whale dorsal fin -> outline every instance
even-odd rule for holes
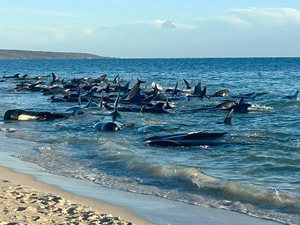
[[[199,82],[195,87],[193,94],[198,95],[200,95],[202,90],[201,87],[201,82]]]
[[[206,96],[206,85],[201,92],[200,97],[203,98]]]
[[[120,91],[115,101],[114,106],[114,111],[115,112],[111,113],[112,118],[112,122],[115,122],[118,117],[122,117],[121,116],[118,112],[118,108],[120,97]]]
[[[231,124],[232,117],[234,110],[235,109],[231,109],[227,115],[224,121],[225,124],[227,125],[231,125],[232,123]]]
[[[96,89],[92,89],[90,93],[91,93],[91,94],[90,98],[87,104],[85,104],[87,105],[83,107],[85,108],[89,108],[92,102],[95,90]]]
[[[174,90],[174,94],[178,93],[177,92],[178,85],[178,81],[177,80]]]
[[[116,84],[120,84],[120,76],[118,75],[114,78],[113,83]]]
[[[183,80],[187,88],[188,89],[192,89],[192,88],[187,80],[183,78]]]
[[[138,82],[132,87],[131,91],[130,91],[125,99],[126,100],[130,100],[136,96],[138,93],[139,95],[140,85],[140,84],[145,82],[142,81],[138,80]]]
[[[238,105],[245,104],[245,100],[243,96],[238,103]]]

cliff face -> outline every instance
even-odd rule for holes
[[[0,48],[0,60],[14,60],[35,59],[101,59],[112,58],[110,57],[106,57],[85,53],[81,53],[61,52],[57,52],[37,51],[15,50],[1,50]]]

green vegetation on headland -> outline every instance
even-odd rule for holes
[[[111,57],[105,57],[92,54],[84,53],[61,52],[57,52],[39,51],[15,50],[8,50],[0,49],[0,60],[16,60],[37,59],[104,59],[113,58]]]

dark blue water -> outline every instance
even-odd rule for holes
[[[98,60],[48,60],[0,61],[0,75],[27,74],[31,77],[50,75],[53,71],[60,79],[68,80],[75,78],[89,77],[96,78],[106,73],[109,83],[119,74],[122,85],[129,81],[132,88],[138,78],[148,82],[140,87],[150,90],[152,81],[163,86],[163,94],[166,88],[174,87],[178,80],[179,89],[184,87],[183,78],[187,79],[194,87],[200,80],[207,89],[207,94],[212,94],[221,89],[230,89],[229,96],[257,92],[265,94],[246,101],[252,104],[248,113],[234,113],[231,126],[221,124],[228,112],[220,111],[202,111],[190,112],[186,110],[204,107],[212,107],[221,102],[222,98],[187,100],[184,96],[178,101],[173,102],[176,112],[169,114],[161,114],[121,112],[123,123],[135,123],[135,127],[115,132],[100,132],[93,129],[92,125],[101,119],[110,112],[101,108],[87,111],[82,115],[60,120],[38,122],[34,121],[4,121],[0,123],[1,133],[7,137],[1,145],[0,150],[9,152],[23,160],[38,164],[52,173],[89,180],[106,187],[144,194],[157,196],[187,203],[236,211],[263,218],[268,218],[290,224],[300,224],[300,118],[299,111],[300,101],[285,99],[284,96],[294,94],[300,87],[300,58],[224,58],[220,59],[120,59]],[[53,103],[40,92],[15,91],[15,86],[21,81],[14,79],[4,79],[0,84],[0,116],[3,116],[6,110],[15,108],[42,111],[62,111],[77,103]],[[227,132],[223,139],[224,144],[213,146],[181,147],[155,147],[145,144],[143,139],[152,135],[156,135],[200,130],[215,132]],[[140,132],[140,127],[158,124],[177,128],[177,131],[165,131],[150,133]],[[11,148],[13,142],[19,139],[27,141],[28,145]],[[51,78],[46,76],[45,81],[50,82]]]

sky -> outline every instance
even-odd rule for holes
[[[300,0],[294,0],[83,0],[0,0],[0,49],[11,49],[89,53],[104,56],[126,58],[175,58],[230,57],[300,57]]]

